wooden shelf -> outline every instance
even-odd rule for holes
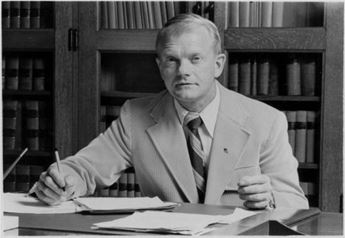
[[[271,52],[272,51],[276,52],[280,50],[282,51],[291,50],[303,50],[308,51],[310,50],[321,51],[326,49],[326,30],[322,27],[308,27],[306,28],[233,28],[227,29],[224,33],[224,48],[228,50],[263,51],[264,50]]]
[[[39,151],[28,151],[25,155],[25,156],[34,157],[51,157],[52,153],[51,152]],[[22,151],[20,150],[5,150],[3,153],[4,156],[19,156]]]
[[[3,93],[3,97],[10,97],[23,98],[27,97],[36,98],[44,98],[49,97],[53,94],[49,91],[34,91],[16,90],[3,90],[2,95]]]
[[[321,98],[317,96],[248,96],[250,97],[261,101],[270,102],[320,102],[321,100]]]
[[[112,98],[137,98],[142,97],[155,95],[155,93],[148,93],[134,92],[116,91],[106,91],[108,92],[103,91],[102,93],[101,91],[101,97]]]
[[[17,50],[24,51],[38,51],[36,50],[50,51],[54,49],[55,39],[55,33],[54,29],[6,29],[2,31],[2,36],[3,50],[8,51],[13,51]]]
[[[297,168],[302,169],[318,169],[319,167],[319,165],[315,163],[299,163],[299,167]]]
[[[100,30],[97,34],[97,48],[101,51],[117,51],[115,50],[122,51],[149,51],[154,53],[155,49],[155,40],[158,30],[117,30]]]

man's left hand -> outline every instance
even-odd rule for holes
[[[242,177],[238,183],[238,191],[240,199],[244,200],[244,206],[251,209],[264,209],[269,207],[269,206],[274,200],[272,193],[272,188],[270,182],[270,178],[266,175],[260,175],[256,176],[246,176]]]

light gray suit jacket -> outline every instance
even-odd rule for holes
[[[197,192],[183,129],[179,122],[173,103],[173,98],[166,90],[155,96],[127,101],[122,108],[120,116],[108,129],[75,155],[62,161],[64,173],[74,174],[77,179],[78,188],[77,195],[85,195],[93,193],[96,186],[109,186],[117,180],[123,170],[130,166],[134,167],[142,193],[146,196],[158,196],[163,200],[181,202],[197,202]],[[264,174],[270,177],[274,196],[277,207],[308,208],[308,203],[299,185],[297,170],[298,162],[293,156],[288,140],[286,119],[283,113],[263,103],[251,99],[229,90],[218,84],[220,91],[220,104],[211,152],[208,173],[205,203],[210,204],[221,204],[242,206],[243,202],[239,198],[237,192],[237,183],[242,176]]]

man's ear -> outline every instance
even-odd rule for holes
[[[226,55],[221,53],[216,56],[215,65],[215,78],[218,78],[221,74],[223,71],[226,60]]]
[[[156,56],[155,59],[156,63],[158,67],[159,69],[160,67],[160,61],[159,56]]]

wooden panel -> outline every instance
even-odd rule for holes
[[[339,211],[340,205],[340,194],[343,193],[342,188],[343,180],[342,182],[343,138],[343,77],[343,10],[344,8],[343,3],[328,3],[326,13],[327,45],[327,51],[325,52],[323,104],[322,121],[323,126],[322,131],[321,174],[321,209],[327,211]]]
[[[55,36],[56,40],[55,59],[55,92],[55,113],[55,146],[59,151],[61,158],[71,154],[74,141],[75,141],[75,133],[73,133],[73,128],[72,124],[75,119],[76,121],[73,110],[73,100],[75,100],[73,96],[73,80],[72,76],[73,70],[72,60],[73,54],[67,50],[68,29],[72,26],[72,8],[70,3],[66,2],[60,2],[55,4],[56,24],[56,29]]]
[[[155,44],[156,36],[158,32],[157,30],[100,30],[97,34],[97,48],[100,50],[119,50],[150,51],[155,51]]]
[[[2,31],[2,37],[3,49],[7,51],[14,50],[22,50],[20,51],[27,50],[33,51],[40,50],[53,50],[55,41],[54,34],[54,29],[35,29],[37,30],[29,29],[24,30],[22,29],[9,29]]]
[[[235,49],[254,50],[302,50],[321,50],[325,49],[325,32],[324,28],[231,28],[225,31],[225,48],[229,50]]]

